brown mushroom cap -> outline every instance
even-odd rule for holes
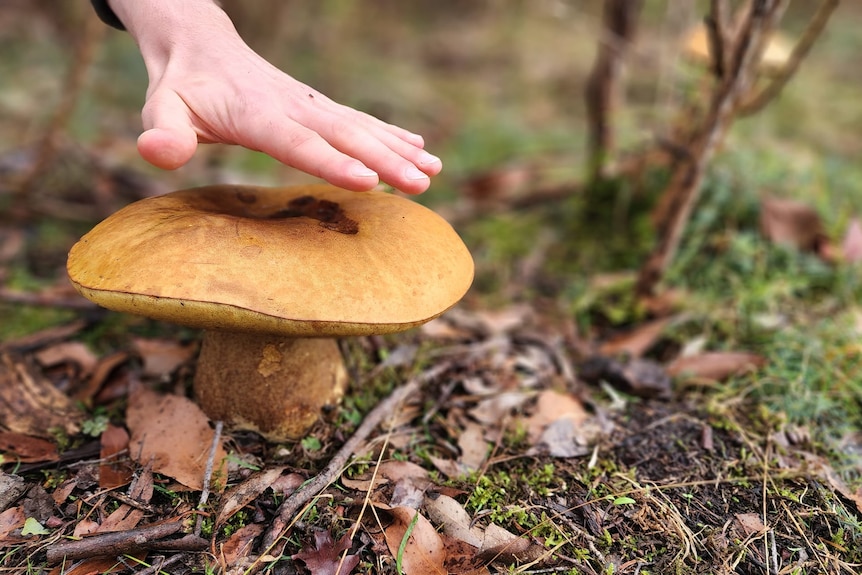
[[[281,334],[291,336],[338,336],[387,333],[405,330],[435,318],[457,302],[466,292],[473,279],[473,260],[457,233],[439,215],[412,201],[383,192],[356,193],[324,185],[281,188],[214,186],[184,190],[135,202],[106,219],[81,239],[70,251],[67,268],[70,279],[83,296],[110,309],[201,328]]]

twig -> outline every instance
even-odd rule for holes
[[[605,164],[612,152],[614,136],[611,126],[613,111],[620,97],[619,80],[626,51],[634,35],[638,18],[643,0],[605,0],[603,6],[603,26],[604,38],[600,41],[596,60],[587,82],[585,92],[585,100],[588,112],[589,172],[594,180],[602,177]]]
[[[209,496],[210,490],[210,485],[215,461],[215,457],[219,447],[223,428],[223,421],[216,421],[214,434],[206,464],[201,495],[198,506],[198,511],[203,512]],[[199,537],[202,529],[203,514],[201,512],[198,516],[194,530],[194,535]]]
[[[669,185],[659,205],[657,226],[661,234],[658,244],[640,271],[636,289],[639,295],[651,295],[664,276],[677,251],[683,232],[698,198],[702,181],[708,164],[733,121],[738,105],[751,83],[765,36],[773,27],[783,12],[788,0],[751,0],[746,17],[736,35],[729,59],[726,77],[713,93],[709,114],[695,131],[691,139],[692,154],[690,160],[679,162],[675,168]]]
[[[418,392],[422,385],[438,376],[449,367],[445,362],[412,378],[403,386],[396,389],[367,415],[356,431],[333,457],[325,468],[316,476],[305,483],[283,502],[269,528],[265,533],[262,542],[263,548],[267,550],[274,546],[290,526],[297,512],[337,478],[355,452],[372,432],[408,397]]]
[[[738,111],[739,116],[752,115],[760,111],[771,101],[778,96],[787,83],[794,75],[814,44],[816,40],[822,32],[831,15],[838,5],[840,0],[822,0],[817,11],[805,31],[802,37],[793,50],[788,61],[783,65],[775,78],[762,90],[743,103]]]
[[[70,322],[66,325],[56,326],[25,336],[0,343],[0,352],[15,351],[22,353],[30,352],[55,342],[65,340],[76,334],[88,326],[89,322],[81,319]]]
[[[182,554],[176,554],[168,558],[160,557],[158,562],[154,561],[152,565],[140,571],[135,572],[135,575],[155,575],[167,567],[168,567],[181,560],[185,556]]]
[[[63,560],[70,561],[97,556],[113,556],[134,553],[141,550],[164,549],[201,550],[208,546],[208,541],[192,536],[188,536],[174,540],[165,540],[165,538],[180,532],[183,525],[183,521],[174,521],[124,531],[104,533],[86,537],[79,540],[54,544],[47,549],[47,560],[49,564],[56,564]]]
[[[72,62],[64,81],[61,98],[39,145],[37,156],[29,173],[17,191],[17,198],[21,199],[36,186],[39,178],[53,161],[55,157],[60,137],[67,127],[81,95],[86,77],[94,59],[97,47],[106,27],[99,20],[94,13],[87,12],[79,42],[74,53]]]

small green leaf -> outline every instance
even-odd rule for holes
[[[613,504],[616,505],[627,505],[637,503],[633,498],[625,496],[621,496],[614,499]]]
[[[50,534],[50,530],[47,529],[40,524],[35,518],[30,517],[25,520],[24,526],[21,531],[21,534],[25,536],[32,535],[45,535]]]
[[[307,451],[318,451],[321,449],[322,445],[320,441],[317,437],[312,436],[308,436],[301,440],[301,444],[303,448]]]

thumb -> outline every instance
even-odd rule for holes
[[[156,92],[149,97],[143,109],[142,116],[145,130],[138,138],[137,145],[139,153],[143,159],[157,167],[168,170],[174,170],[186,164],[192,158],[197,146],[197,135],[191,123],[188,108],[179,96],[172,92],[165,97]]]

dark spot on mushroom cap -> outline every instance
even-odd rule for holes
[[[359,230],[358,223],[347,216],[339,204],[330,200],[318,199],[312,196],[301,196],[290,201],[287,208],[276,212],[270,215],[271,219],[299,217],[307,217],[318,220],[321,226],[332,231],[349,235],[357,234]]]
[[[250,192],[242,190],[237,192],[237,198],[241,203],[248,204],[254,204],[257,200],[256,195]]]

